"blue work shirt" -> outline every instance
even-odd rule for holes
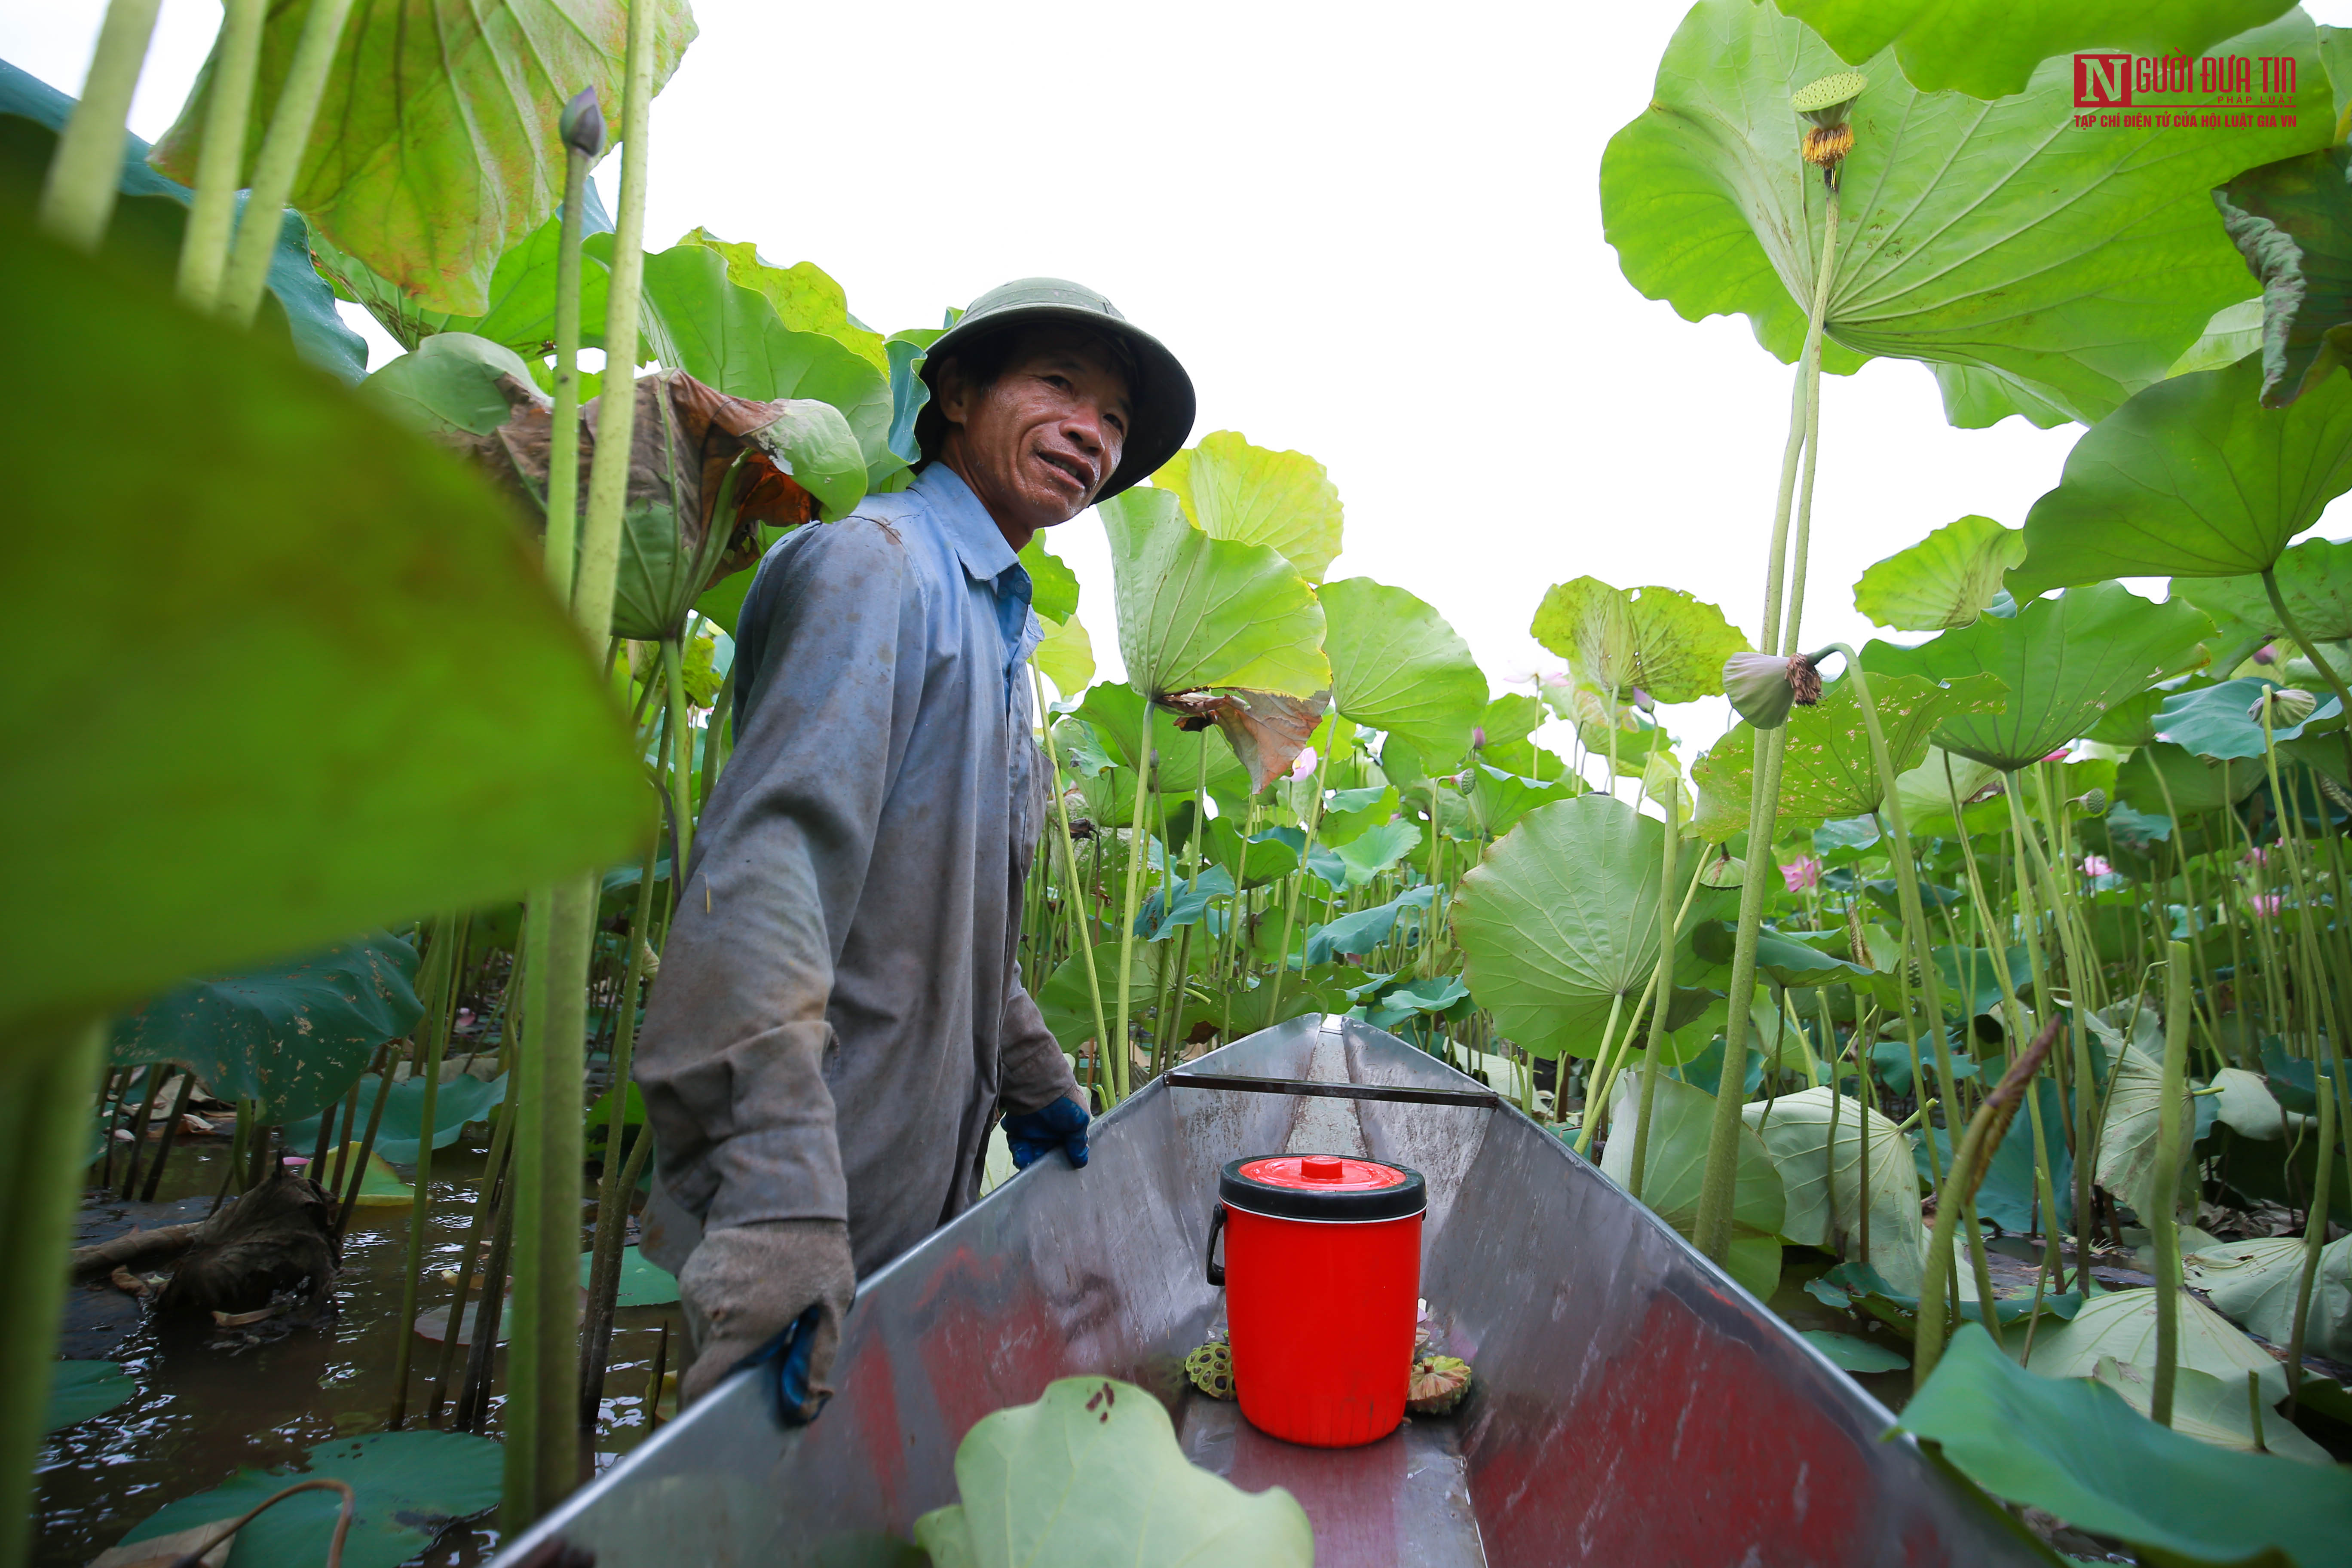
[[[785,1219],[845,1219],[862,1276],[975,1201],[992,1118],[1080,1092],[1016,964],[1022,890],[1043,818],[1045,788],[1024,664],[1042,636],[1018,557],[961,477],[935,463],[904,492],[867,497],[850,517],[795,531],[767,553],[738,621],[737,744],[702,817],[634,1068],[656,1138],[658,1173],[668,1200],[706,1228]],[[647,1237],[657,1261],[677,1268],[691,1238]]]

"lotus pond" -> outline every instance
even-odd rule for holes
[[[1630,287],[1689,319],[1738,313],[1791,373],[1783,463],[1755,507],[1753,605],[1581,575],[1564,544],[1530,630],[1556,663],[1505,681],[1409,586],[1328,575],[1345,542],[1342,497],[1316,459],[1214,430],[1099,511],[1114,578],[1101,605],[1041,538],[1023,552],[1045,633],[1029,677],[1050,807],[1024,892],[1023,973],[1098,1110],[1213,1046],[1301,1015],[1359,1016],[1492,1085],[1876,1392],[1960,1484],[2068,1555],[2164,1563],[2338,1562],[2352,1533],[2352,1100],[2342,1045],[2352,1024],[2352,542],[2327,535],[2352,479],[2352,41],[2275,0],[2148,6],[1698,0],[1598,168],[1602,219]],[[0,66],[0,279],[18,395],[0,436],[25,679],[4,777],[20,887],[0,917],[0,1211],[24,1283],[0,1304],[0,1564],[56,1563],[234,1518],[289,1479],[318,1479],[238,1536],[236,1568],[320,1562],[348,1494],[351,1564],[475,1561],[646,1433],[668,1318],[630,1235],[649,1149],[628,1066],[700,811],[730,764],[735,617],[764,551],[910,481],[932,325],[874,331],[825,272],[702,229],[646,247],[648,103],[696,32],[684,0],[523,0],[493,12],[227,0],[215,56],[171,133],[149,149],[123,130],[155,3],[115,0],[79,101]],[[1843,584],[1806,580],[1818,465],[1839,460],[1819,385],[1876,357],[1918,361],[1957,426],[2080,426],[2060,479],[2021,518],[1958,517]],[[1307,1562],[1297,1504],[1189,1474],[1183,1521],[1088,1517],[1144,1556],[1230,1528],[1237,1562]],[[2184,102],[2157,137],[2080,113],[2076,59],[2110,47],[2207,72],[2230,112]],[[1063,1384],[972,1429],[958,1476],[1038,1463],[1074,1394]],[[94,418],[133,362],[157,420],[131,445]],[[952,1508],[921,1534],[935,1560],[998,1563]],[[1857,648],[1805,635],[1832,595],[1884,632]],[[370,372],[338,304],[363,308],[406,352]],[[1117,1439],[1137,1467],[1179,1463],[1148,1413]],[[1094,637],[1115,637],[1122,676],[1097,679]],[[445,1358],[433,1313],[482,1342]],[[619,144],[611,211],[587,176]],[[1037,1563],[1080,1560],[1045,1526]]]

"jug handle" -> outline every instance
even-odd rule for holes
[[[1206,1282],[1213,1286],[1223,1287],[1226,1282],[1224,1267],[1216,1258],[1218,1238],[1225,1224],[1227,1213],[1224,1204],[1219,1200],[1213,1206],[1204,1258]]]

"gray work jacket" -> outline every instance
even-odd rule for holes
[[[739,619],[735,748],[702,816],[634,1067],[655,1136],[665,1224],[648,1223],[647,1252],[675,1269],[701,1230],[780,1219],[845,1218],[858,1273],[867,1274],[975,1201],[992,1116],[1079,1094],[1066,1061],[1024,985],[1016,960],[1023,886],[1044,816],[1045,788],[1024,664],[1039,637],[1028,575],[984,509],[957,474],[933,464],[905,492],[868,497],[850,517],[789,534],[765,556]]]

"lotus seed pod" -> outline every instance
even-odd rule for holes
[[[1200,1391],[1213,1398],[1229,1400],[1235,1396],[1230,1345],[1224,1342],[1212,1342],[1197,1348],[1187,1355],[1183,1365],[1189,1379]]]
[[[1725,691],[1739,715],[1759,730],[1776,729],[1785,722],[1796,694],[1790,680],[1790,660],[1770,654],[1739,653],[1727,658],[1721,676]]]
[[[559,125],[561,138],[567,148],[592,160],[602,157],[606,146],[606,129],[595,89],[592,87],[583,89],[567,101],[561,114]]]
[[[1740,888],[1744,883],[1747,868],[1746,860],[1724,855],[1709,860],[1705,864],[1699,875],[1701,884],[1711,889],[1722,889]]]
[[[2093,788],[2079,798],[2075,803],[2088,815],[2095,816],[2104,816],[2109,805],[2108,796],[2103,788]]]
[[[1413,1364],[1409,1389],[1408,1409],[1415,1415],[1451,1415],[1467,1394],[1475,1377],[1469,1363],[1453,1356],[1433,1355],[1418,1361]]]
[[[2291,688],[2269,689],[2250,706],[2249,716],[2255,723],[2263,723],[2265,705],[2268,709],[2268,721],[2273,729],[2287,729],[2296,727],[2309,719],[2317,707],[2317,699],[2312,692]]]
[[[1829,128],[1843,123],[1849,106],[1866,88],[1869,80],[1862,71],[1845,70],[1820,79],[1790,96],[1791,108],[1817,127]]]

